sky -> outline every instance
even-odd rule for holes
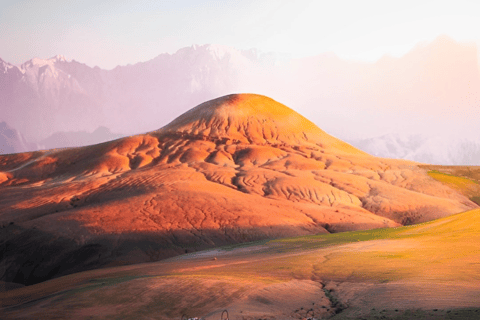
[[[344,59],[373,62],[385,55],[399,57],[411,50],[419,42],[431,41],[443,33],[458,41],[474,42],[480,46],[480,1],[368,1],[256,0],[176,0],[172,1],[128,0],[86,0],[82,1],[62,0],[0,0],[0,58],[14,64],[20,64],[34,57],[47,58],[60,54],[92,66],[111,69],[118,65],[125,65],[149,60],[162,53],[173,53],[181,48],[197,44],[220,44],[242,49],[256,48],[261,52],[275,52],[291,58],[307,57],[331,51]]]

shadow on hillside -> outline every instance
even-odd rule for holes
[[[1,228],[0,239],[0,280],[6,283],[1,289],[16,288],[20,285],[32,285],[58,277],[78,272],[101,268],[157,261],[187,253],[194,252],[216,247],[268,239],[272,239],[328,232],[321,226],[274,226],[250,228],[230,228],[195,230],[179,230],[168,232],[159,232],[95,235],[90,233],[83,228],[83,233],[76,233],[71,238],[43,231],[36,228],[27,228],[12,223]]]

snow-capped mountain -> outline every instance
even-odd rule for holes
[[[229,93],[237,87],[242,75],[255,68],[260,64],[259,55],[253,51],[241,51],[227,47],[215,45],[186,47],[173,54],[162,54],[149,61],[133,65],[119,66],[112,70],[103,70],[97,67],[92,68],[73,60],[69,60],[62,56],[58,56],[48,59],[35,58],[19,66],[14,66],[2,60],[0,78],[0,119],[8,122],[25,134],[26,139],[39,141],[56,132],[83,131],[92,131],[101,126],[105,126],[115,132],[132,133],[152,130],[158,127],[159,120],[165,124],[182,112],[195,105],[217,96]]]
[[[0,108],[2,112],[0,119],[8,123],[20,131],[30,141],[38,140],[46,137],[56,131],[78,130],[82,129],[93,130],[99,126],[98,122],[104,119],[103,112],[96,98],[81,81],[82,79],[71,74],[66,66],[77,65],[78,62],[66,60],[62,55],[49,59],[32,59],[19,66],[7,65],[6,72],[0,74]],[[87,67],[87,71],[91,73],[92,69]]]

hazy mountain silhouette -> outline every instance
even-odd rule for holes
[[[61,55],[47,60],[35,58],[23,64],[19,67],[10,65],[0,60],[5,72],[0,74],[0,102],[1,115],[2,119],[24,134],[27,140],[32,141],[44,138],[56,131],[87,130],[93,131],[104,118],[99,101],[92,90],[88,90],[86,83],[93,88],[99,87],[89,79],[83,82],[81,76],[75,77],[63,70],[64,66],[73,66],[81,68],[80,64],[74,61],[68,63]],[[91,74],[95,74],[95,70],[85,66],[83,74],[85,78]]]
[[[6,122],[0,122],[0,154],[4,154],[24,152],[28,151],[37,150],[39,145],[27,142],[23,136],[23,135],[13,128],[9,126]]]
[[[116,132],[127,133],[148,131],[157,128],[159,121],[165,124],[181,111],[185,111],[191,106],[216,96],[219,92],[228,93],[234,90],[241,72],[247,72],[249,67],[261,59],[253,51],[243,52],[222,46],[206,45],[181,49],[176,54],[162,54],[150,61],[126,66],[120,66],[112,70],[102,70],[97,67],[91,68],[74,60],[70,61],[61,56],[45,60],[35,58],[19,66],[13,66],[1,60],[0,87],[0,108],[3,112],[0,119],[12,124],[31,141],[44,139],[56,132],[83,131],[92,131],[101,126],[105,126]]]
[[[91,145],[103,142],[114,140],[118,138],[123,137],[124,135],[112,133],[108,128],[104,127],[100,127],[90,133],[85,131],[69,132],[57,132],[53,134],[47,138],[40,141],[39,144],[43,149],[50,149],[70,147],[77,147]]]
[[[460,137],[440,135],[435,136],[419,135],[421,134],[413,135],[388,134],[383,136],[365,139],[353,140],[347,140],[350,144],[375,156],[381,157],[411,160],[424,163],[450,165],[480,165],[480,142],[473,139],[473,137],[469,139]]]
[[[173,54],[162,54],[149,61],[107,70],[92,68],[78,62],[59,56],[47,60],[33,59],[18,67],[0,60],[0,97],[1,121],[5,121],[22,133],[28,141],[38,142],[57,132],[86,131],[91,132],[102,125],[115,132],[126,134],[150,131],[173,120],[174,116],[203,101],[234,92],[250,92],[273,96],[305,115],[315,123],[334,135],[346,139],[355,140],[384,135],[389,132],[406,135],[458,132],[462,138],[478,142],[480,131],[476,121],[480,104],[480,80],[476,46],[459,43],[445,36],[441,36],[432,42],[420,44],[401,58],[384,57],[375,63],[366,63],[342,60],[333,54],[324,54],[308,58],[279,62],[274,55],[262,55],[254,50],[244,51],[217,45],[193,46],[181,49]]]

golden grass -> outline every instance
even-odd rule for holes
[[[480,281],[480,208],[429,222],[413,226],[356,232],[350,232],[327,235],[309,236],[277,240],[266,243],[267,248],[261,254],[239,257],[234,255],[225,261],[225,266],[189,272],[198,276],[211,277],[215,275],[223,277],[258,279],[268,278],[281,280],[298,279],[309,279],[317,277],[337,280],[382,282],[404,280],[415,280],[441,282]],[[228,263],[240,258],[244,259],[245,263]]]
[[[61,282],[64,289],[71,289],[55,294],[49,301],[56,309],[73,303],[81,308],[87,305],[93,308],[116,307],[128,317],[141,311],[149,315],[159,313],[158,306],[162,305],[162,313],[174,316],[180,307],[199,314],[222,308],[223,304],[238,301],[251,290],[277,283],[287,283],[293,279],[306,280],[332,281],[350,283],[387,285],[391,282],[406,284],[405,288],[416,287],[420,294],[431,294],[433,300],[442,292],[440,288],[461,288],[460,295],[464,306],[471,298],[470,294],[477,294],[480,284],[480,208],[425,223],[404,227],[308,236],[246,244],[238,248],[214,249],[216,257],[191,254],[155,263],[98,270],[67,276],[17,291],[19,295],[25,289],[38,291],[29,298],[37,299],[45,295],[44,286]],[[127,308],[123,302],[133,294],[138,296]],[[16,292],[12,291],[5,298],[15,299]],[[218,304],[212,297],[222,300]],[[222,292],[229,292],[223,299]],[[248,247],[256,248],[249,252]],[[185,305],[195,306],[189,309]]]

